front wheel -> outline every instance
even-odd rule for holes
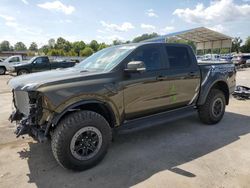
[[[226,102],[224,93],[220,90],[216,89],[212,89],[209,93],[205,102],[205,104],[201,105],[198,109],[199,117],[202,122],[206,124],[211,125],[218,123],[222,118],[224,114],[225,110]]]
[[[22,69],[18,71],[17,74],[18,75],[22,75],[29,74],[29,71],[25,69]]]
[[[5,67],[0,67],[0,75],[4,75],[6,72],[6,71]]]
[[[75,112],[69,115],[60,122],[52,135],[52,139],[51,143],[52,149],[53,154],[57,161],[64,167],[70,169],[79,171],[87,169],[92,167],[99,163],[104,157],[107,152],[112,136],[110,127],[108,123],[104,117],[94,112],[90,111],[78,111],[80,112]]]

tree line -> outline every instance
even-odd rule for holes
[[[54,39],[50,39],[47,44],[42,46],[43,47],[38,48],[38,45],[33,41],[28,48],[23,42],[18,42],[12,46],[9,41],[5,40],[0,43],[0,51],[24,51],[28,50],[31,56],[35,54],[35,53],[48,55],[51,56],[82,56],[84,57],[89,56],[96,52],[111,45],[104,43],[99,43],[95,40],[93,40],[88,44],[83,41],[79,41],[71,42],[61,37]],[[235,37],[232,41],[232,52],[237,52],[250,53],[250,35],[242,46],[242,39],[239,37]],[[143,41],[149,39],[159,36],[157,33],[153,33],[149,34],[144,34],[139,36],[135,38],[131,41],[124,42],[119,40],[114,40],[112,45],[118,45],[126,43],[137,42]],[[173,38],[166,41],[172,43],[183,43],[191,45],[194,50],[196,50],[195,44],[193,42],[175,38]]]

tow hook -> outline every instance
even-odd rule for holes
[[[20,123],[19,123],[15,132],[17,138],[22,135],[27,134],[31,131],[30,130],[29,124],[27,120],[28,119],[24,119],[23,121],[22,119]]]

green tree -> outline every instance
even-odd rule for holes
[[[103,49],[109,46],[104,43],[101,43],[99,46],[98,51]]]
[[[156,33],[153,33],[149,34],[144,34],[135,38],[134,38],[132,42],[136,43],[142,41],[157,37],[160,36]]]
[[[122,43],[122,41],[120,40],[114,40],[113,43],[113,45],[121,45]]]
[[[239,37],[235,37],[232,42],[232,52],[236,52],[239,53],[241,44],[242,43],[242,39]]]
[[[54,48],[56,43],[55,40],[56,39],[51,38],[53,39],[49,39],[48,44],[49,48]]]
[[[29,48],[30,51],[38,51],[38,45],[34,42],[32,42]]]
[[[15,50],[18,51],[27,50],[27,48],[23,42],[17,42],[14,47]]]
[[[78,56],[78,55],[72,48],[69,52],[68,51],[66,55],[69,56]]]
[[[74,42],[72,45],[72,47],[77,56],[80,56],[80,51],[83,50],[86,46],[86,44],[82,41],[76,41],[78,42]]]
[[[43,46],[38,50],[44,53],[46,56],[48,54],[49,50],[50,49],[48,45],[45,45]]]
[[[56,44],[55,45],[55,49],[61,50],[65,50],[63,51],[67,52],[71,50],[71,43],[63,38],[61,37],[60,36],[57,40]]]
[[[60,49],[49,49],[48,53],[47,54],[47,55],[52,56],[65,56],[65,54],[64,50]]]
[[[97,41],[96,40],[92,40],[89,45],[94,51],[94,52],[98,51],[99,45]]]
[[[10,41],[5,41],[7,40],[3,41],[0,43],[0,51],[10,51],[11,50],[11,46],[9,42]]]
[[[250,35],[246,40],[244,45],[242,47],[241,45],[241,50],[240,51],[244,53],[250,53]]]
[[[87,57],[93,54],[94,52],[94,50],[90,47],[85,47],[84,50],[80,51],[80,55],[84,57]]]

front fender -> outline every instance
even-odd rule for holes
[[[79,106],[86,104],[94,104],[94,103],[98,104],[102,104],[106,106],[113,114],[113,116],[115,119],[115,124],[119,124],[121,120],[120,117],[119,111],[114,103],[110,100],[101,96],[94,96],[96,97],[90,96],[81,96],[81,97],[80,101],[78,97],[72,98],[70,100],[66,101],[60,105],[56,108],[54,113],[52,117],[51,116],[49,121],[53,123],[51,124],[57,124],[60,119],[69,111],[76,109]]]

